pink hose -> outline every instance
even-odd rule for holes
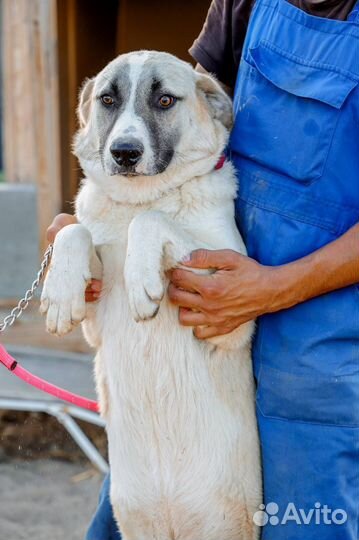
[[[97,402],[78,395],[54,385],[35,375],[34,375],[25,369],[8,353],[4,347],[0,343],[0,362],[10,371],[15,375],[28,384],[36,388],[57,398],[68,402],[79,407],[96,412],[98,412],[98,404]]]

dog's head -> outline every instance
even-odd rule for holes
[[[226,143],[232,120],[231,101],[217,82],[210,76],[196,72],[190,65],[166,53],[151,51],[140,51],[119,56],[108,65],[94,78],[86,81],[81,91],[78,112],[80,128],[75,140],[75,152],[86,174],[104,187],[116,200],[146,201],[192,177],[211,171]]]

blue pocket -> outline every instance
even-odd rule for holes
[[[258,387],[257,400],[258,406],[264,416],[302,422],[353,427],[359,427],[359,305],[356,284],[315,298],[290,309],[263,316],[259,319],[260,341],[256,341],[253,354],[258,374]]]
[[[359,373],[340,377],[330,376],[300,376],[296,374],[284,372],[262,365],[260,369],[257,394],[257,405],[263,416],[300,422],[348,427],[359,427]]]
[[[359,81],[348,75],[329,66],[318,65],[314,62],[310,63],[291,54],[266,41],[262,41],[258,46],[248,50],[241,63],[234,107],[236,118],[232,141],[232,149],[242,156],[274,171],[283,174],[303,183],[309,183],[321,177],[323,172],[340,113],[347,98],[357,85]]]

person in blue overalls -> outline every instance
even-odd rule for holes
[[[236,209],[238,226],[247,244],[249,259],[230,251],[196,251],[188,264],[193,267],[217,269],[214,274],[193,280],[193,274],[184,270],[173,270],[169,294],[180,308],[180,324],[193,326],[195,335],[200,339],[229,332],[246,321],[258,317],[257,331],[253,347],[254,370],[257,382],[257,410],[262,449],[265,507],[261,509],[264,517],[263,540],[359,540],[359,109],[359,0],[213,0],[204,28],[190,51],[202,69],[216,74],[219,80],[234,91],[234,125],[228,153],[238,169],[239,187]],[[97,512],[88,533],[87,540],[118,540],[120,536],[113,519],[108,494],[109,479],[106,479]],[[215,302],[204,293],[209,279],[215,294]],[[197,302],[199,295],[206,301],[206,308],[201,311]]]

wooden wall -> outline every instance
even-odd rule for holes
[[[57,25],[56,0],[3,0],[2,27],[3,49],[3,81],[4,161],[6,180],[10,182],[36,184],[38,191],[38,210],[42,244],[45,243],[44,232],[48,224],[61,207],[61,183],[59,133],[57,38]]]
[[[117,44],[118,53],[139,49],[151,49],[170,52],[187,61],[193,61],[187,51],[199,33],[203,25],[210,2],[209,0],[181,0],[164,2],[163,0],[121,0],[119,4],[119,10]]]
[[[54,215],[60,211],[72,211],[72,200],[77,190],[81,175],[78,163],[71,153],[72,138],[77,128],[76,108],[79,89],[84,79],[97,73],[107,62],[120,53],[143,48],[165,50],[190,61],[187,50],[201,29],[209,4],[209,0],[179,0],[172,2],[157,0],[3,0],[3,70],[4,92],[4,156],[6,179],[11,182],[25,182],[38,184],[39,225],[43,247],[45,243],[45,232]]]
[[[77,190],[81,174],[77,160],[71,153],[72,140],[77,127],[76,109],[79,90],[84,80],[94,75],[116,55],[116,40],[117,30],[118,0],[107,0],[99,2],[99,0],[57,0],[57,18],[59,46],[59,85],[60,99],[59,103],[60,117],[61,160],[62,188],[62,211],[72,212],[72,202]]]
[[[71,202],[77,190],[81,175],[76,159],[71,154],[71,143],[77,124],[75,112],[79,89],[85,78],[93,76],[113,58],[118,54],[143,48],[168,51],[186,60],[191,61],[187,51],[202,27],[209,4],[209,0],[185,0],[174,2],[163,2],[163,0],[107,0],[101,3],[97,0],[58,0],[59,67],[61,142],[62,189],[63,207],[64,211],[71,211]]]

